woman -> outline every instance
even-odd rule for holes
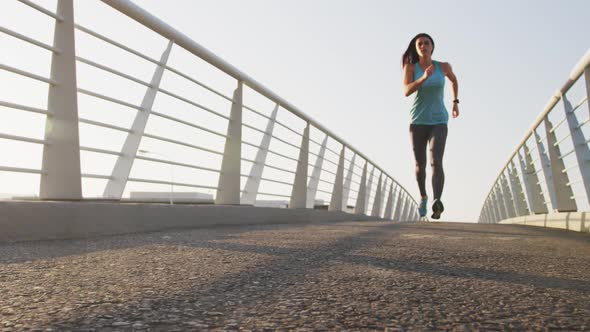
[[[444,184],[443,157],[448,129],[447,130],[448,114],[443,101],[445,76],[450,80],[453,92],[453,104],[452,115],[454,119],[459,116],[458,84],[450,64],[433,60],[432,55],[434,48],[434,41],[428,34],[420,33],[412,39],[402,58],[404,94],[408,96],[416,92],[413,104],[410,111],[411,117],[410,132],[416,164],[416,176],[421,196],[419,211],[420,217],[426,217],[428,198],[425,187],[426,169],[426,153],[427,143],[430,147],[430,156],[432,171],[433,200],[432,211],[432,219],[439,219],[441,214],[445,209],[441,199]]]

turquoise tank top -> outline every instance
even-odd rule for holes
[[[410,111],[411,119],[411,124],[432,125],[448,123],[448,113],[444,104],[444,91],[445,77],[438,62],[433,61],[435,68],[434,72],[420,87],[417,91]],[[420,79],[424,72],[418,63],[415,64],[414,80]]]

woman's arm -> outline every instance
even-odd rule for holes
[[[434,71],[434,66],[432,65],[428,67],[422,76],[418,79],[414,81],[414,76],[415,64],[405,64],[403,69],[404,73],[403,82],[404,89],[404,93],[406,97],[417,91],[420,86],[431,76]]]
[[[450,80],[452,88],[453,94],[453,108],[452,114],[454,118],[458,117],[459,115],[458,103],[455,103],[454,101],[459,99],[458,98],[458,82],[456,77],[452,70],[451,64],[447,63],[441,63],[441,68],[446,77]]]

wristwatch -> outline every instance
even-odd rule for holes
[[[459,99],[455,99],[454,98],[453,103],[458,104],[459,104]]]

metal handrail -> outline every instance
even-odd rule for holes
[[[190,52],[214,66],[237,80],[242,82],[255,91],[273,101],[321,131],[327,134],[334,139],[351,150],[371,164],[397,184],[403,191],[407,193],[406,189],[388,174],[357,149],[334,133],[287,101],[270,90],[260,83],[216,55],[187,36],[142,8],[127,0],[101,0],[101,1],[138,22],[143,25],[170,40],[173,40],[175,44]],[[417,204],[413,197],[408,195],[412,201]]]
[[[40,199],[53,199],[57,192],[55,183],[70,186],[64,191],[72,199],[83,199],[84,195],[67,181],[79,182],[81,178],[108,180],[103,196],[111,199],[122,198],[124,186],[127,181],[217,189],[218,197],[239,192],[246,192],[285,197],[305,197],[305,186],[300,185],[305,176],[314,181],[306,190],[315,196],[316,191],[328,195],[328,201],[335,199],[334,195],[341,195],[345,205],[356,196],[363,206],[357,210],[364,213],[372,201],[383,205],[388,187],[396,185],[396,209],[403,205],[403,217],[413,218],[416,214],[410,207],[416,202],[400,184],[364,155],[316,121],[259,83],[173,28],[127,0],[101,0],[103,2],[167,39],[168,45],[159,61],[117,41],[76,23],[72,3],[59,1],[57,14],[26,0],[18,0],[24,4],[42,12],[64,23],[56,25],[53,45],[49,45],[30,37],[0,26],[0,32],[52,52],[50,77],[45,77],[0,63],[0,69],[49,84],[49,102],[46,110],[0,100],[0,106],[47,116],[46,129],[51,124],[64,125],[57,131],[45,131],[45,140],[0,133],[0,138],[20,142],[43,144],[43,170],[7,166],[0,167],[0,171],[31,173],[41,174]],[[127,69],[108,65],[99,58],[78,56],[73,42],[75,30],[88,34],[94,43],[104,47],[106,43],[138,57],[136,61],[144,60],[157,66],[152,78],[148,81],[127,73]],[[96,92],[81,88],[76,78],[76,69],[81,63],[143,86],[146,90],[141,106]],[[168,58],[173,47],[185,50],[237,80],[238,88],[231,97],[168,65]],[[219,173],[219,187],[139,178],[130,176],[133,159]],[[184,163],[162,154],[163,159],[140,156],[137,152],[159,154],[139,149],[142,137],[175,144],[223,156],[221,168],[217,169]],[[228,120],[228,130],[226,134],[219,132],[207,123],[194,123],[179,115],[170,115],[153,110],[155,97],[165,95]],[[227,139],[224,151],[192,144],[201,140],[169,139],[165,133],[146,125],[151,115],[212,134]],[[80,116],[76,96],[85,95],[123,106],[125,111],[131,110],[136,118],[130,126],[104,118]],[[231,115],[205,106],[206,101],[181,96],[175,88],[165,89],[161,87],[163,74],[169,72],[187,80],[188,85],[195,84],[211,92],[208,96],[232,103]],[[79,160],[81,151],[116,156],[116,165],[110,174],[89,173],[79,168],[64,173],[56,172],[63,160]],[[127,133],[125,142],[119,151],[79,145],[78,130],[94,130],[82,124],[100,127]],[[243,86],[276,104],[271,117],[243,103]],[[259,185],[260,180],[293,187],[291,196],[258,191],[257,187],[247,186],[241,191],[239,187],[240,178]],[[274,125],[281,127],[278,132],[261,129],[259,122],[247,123],[242,120],[242,114],[246,110],[267,119],[267,129]],[[244,139],[240,133],[245,127],[268,136],[259,145]],[[282,159],[277,166],[271,165],[265,159],[267,152],[297,164],[296,170],[289,170]],[[239,155],[240,144],[258,148],[258,154],[255,161]],[[283,176],[270,173],[268,177],[261,174],[262,166],[296,175],[293,181]],[[247,175],[233,170],[240,160],[253,163],[251,173]],[[279,107],[294,115],[280,121],[276,117]],[[322,153],[309,150],[309,142],[321,146]],[[289,124],[305,121],[306,129]],[[336,141],[342,148],[336,144],[326,145],[324,138]],[[294,148],[300,154],[296,157],[284,144]],[[282,143],[270,149],[268,137],[274,143]],[[375,187],[380,179],[386,189]],[[314,175],[306,174],[309,167],[314,168]],[[313,164],[307,159],[314,155],[317,159]],[[224,178],[231,182],[231,186],[222,183]],[[217,197],[215,204],[236,204],[219,202]],[[336,187],[337,178],[343,182]],[[226,162],[231,163],[231,168],[224,166]],[[338,202],[336,209],[343,209]],[[362,177],[356,168],[363,171]],[[90,99],[91,104],[99,101]],[[318,136],[323,143],[316,141]]]
[[[521,148],[531,136],[539,125],[543,122],[545,118],[557,104],[561,100],[561,96],[567,92],[584,73],[586,67],[590,66],[590,51],[589,49],[573,68],[566,82],[562,86],[548,101],[542,112],[537,117],[529,129],[513,151],[505,164],[501,169],[501,170],[496,178],[500,177]],[[489,198],[493,189],[492,188],[486,197],[486,201]]]

